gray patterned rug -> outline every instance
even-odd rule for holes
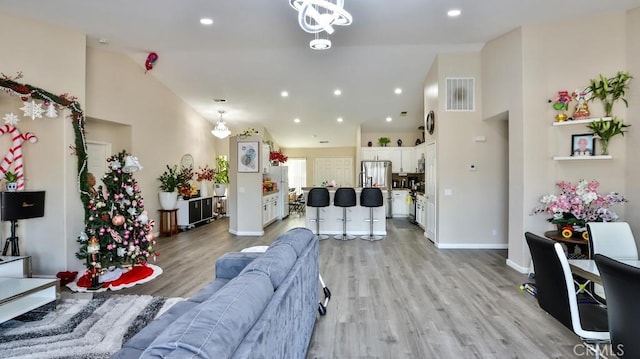
[[[143,295],[113,295],[90,299],[65,298],[57,304],[56,309],[43,307],[4,323],[0,324],[0,358],[108,358],[121,348],[122,344],[134,335],[143,327],[183,298],[166,298]]]

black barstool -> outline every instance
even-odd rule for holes
[[[320,221],[325,221],[322,219],[320,219],[320,207],[326,207],[330,205],[330,200],[329,191],[325,188],[312,188],[309,192],[307,200],[307,206],[316,208],[316,219],[309,219],[309,221],[316,221],[316,233],[319,239],[328,239],[328,235],[320,235]]]
[[[355,236],[346,234],[347,208],[356,206],[356,194],[354,188],[343,188],[341,187],[336,190],[334,197],[334,206],[341,207],[343,208],[343,216],[341,220],[343,223],[343,234],[334,236],[335,239],[346,240],[350,240],[355,238]]]
[[[383,236],[373,236],[373,222],[379,220],[374,220],[373,212],[375,207],[379,207],[383,206],[383,198],[382,191],[378,188],[368,188],[363,188],[360,197],[360,206],[366,207],[370,207],[370,218],[365,220],[370,222],[370,231],[369,235],[363,236],[360,239],[373,241],[376,240],[381,240]]]

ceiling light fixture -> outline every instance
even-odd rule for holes
[[[300,119],[298,118],[296,118],[292,121],[294,121],[294,123],[300,123]]]
[[[289,0],[290,5],[298,12],[298,20],[300,25],[303,30],[309,33],[318,33],[322,31],[332,34],[334,31],[333,25],[347,26],[352,23],[352,17],[344,8],[344,0]]]
[[[340,96],[342,92],[341,91],[340,89],[336,89],[334,92],[334,95],[339,96]]]
[[[337,120],[337,122],[342,123],[343,122],[343,118],[342,117],[338,117]]]
[[[282,91],[281,94],[282,97],[288,97],[288,95],[289,95],[287,91]]]
[[[215,22],[212,19],[208,18],[201,18],[200,21],[201,24],[204,25],[211,25]]]
[[[461,14],[461,10],[457,9],[452,9],[447,12],[447,15],[450,17],[456,17],[460,15]]]
[[[220,114],[220,118],[217,122],[215,127],[211,132],[213,135],[221,139],[225,138],[229,136],[231,132],[227,126],[222,118],[222,117],[225,112],[224,110],[219,110],[218,113]]]
[[[386,122],[391,122],[392,120],[392,118],[391,117],[387,117],[386,120]]]
[[[309,45],[311,49],[318,50],[325,50],[330,49],[332,44],[327,35],[326,34],[327,38],[321,38],[319,34],[315,34],[315,39],[310,41]]]
[[[402,93],[402,89],[400,88],[396,88],[394,91],[395,94],[400,94]]]

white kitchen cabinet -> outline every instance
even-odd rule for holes
[[[371,148],[362,148],[361,153],[361,159],[366,161],[369,160],[377,160],[377,149],[375,148],[369,147]]]
[[[275,193],[264,196],[262,201],[263,227],[267,226],[276,220],[278,215],[278,193]]]
[[[392,190],[392,215],[395,219],[395,217],[408,217],[409,213],[409,208],[408,199],[411,193],[407,190]]]
[[[415,149],[412,147],[403,148],[400,148],[400,166],[399,171],[393,171],[395,172],[412,173],[417,172],[417,163]]]
[[[269,173],[271,165],[270,160],[270,146],[267,144],[262,144],[262,148],[261,163],[262,173],[265,174]]]
[[[427,203],[426,198],[424,195],[418,194],[416,197],[416,221],[421,228],[425,230],[426,214],[426,205]]]

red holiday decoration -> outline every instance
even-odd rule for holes
[[[153,52],[151,52],[147,57],[145,64],[146,71],[145,72],[145,73],[150,70],[154,68],[153,67],[158,58],[158,57],[157,53]]]

